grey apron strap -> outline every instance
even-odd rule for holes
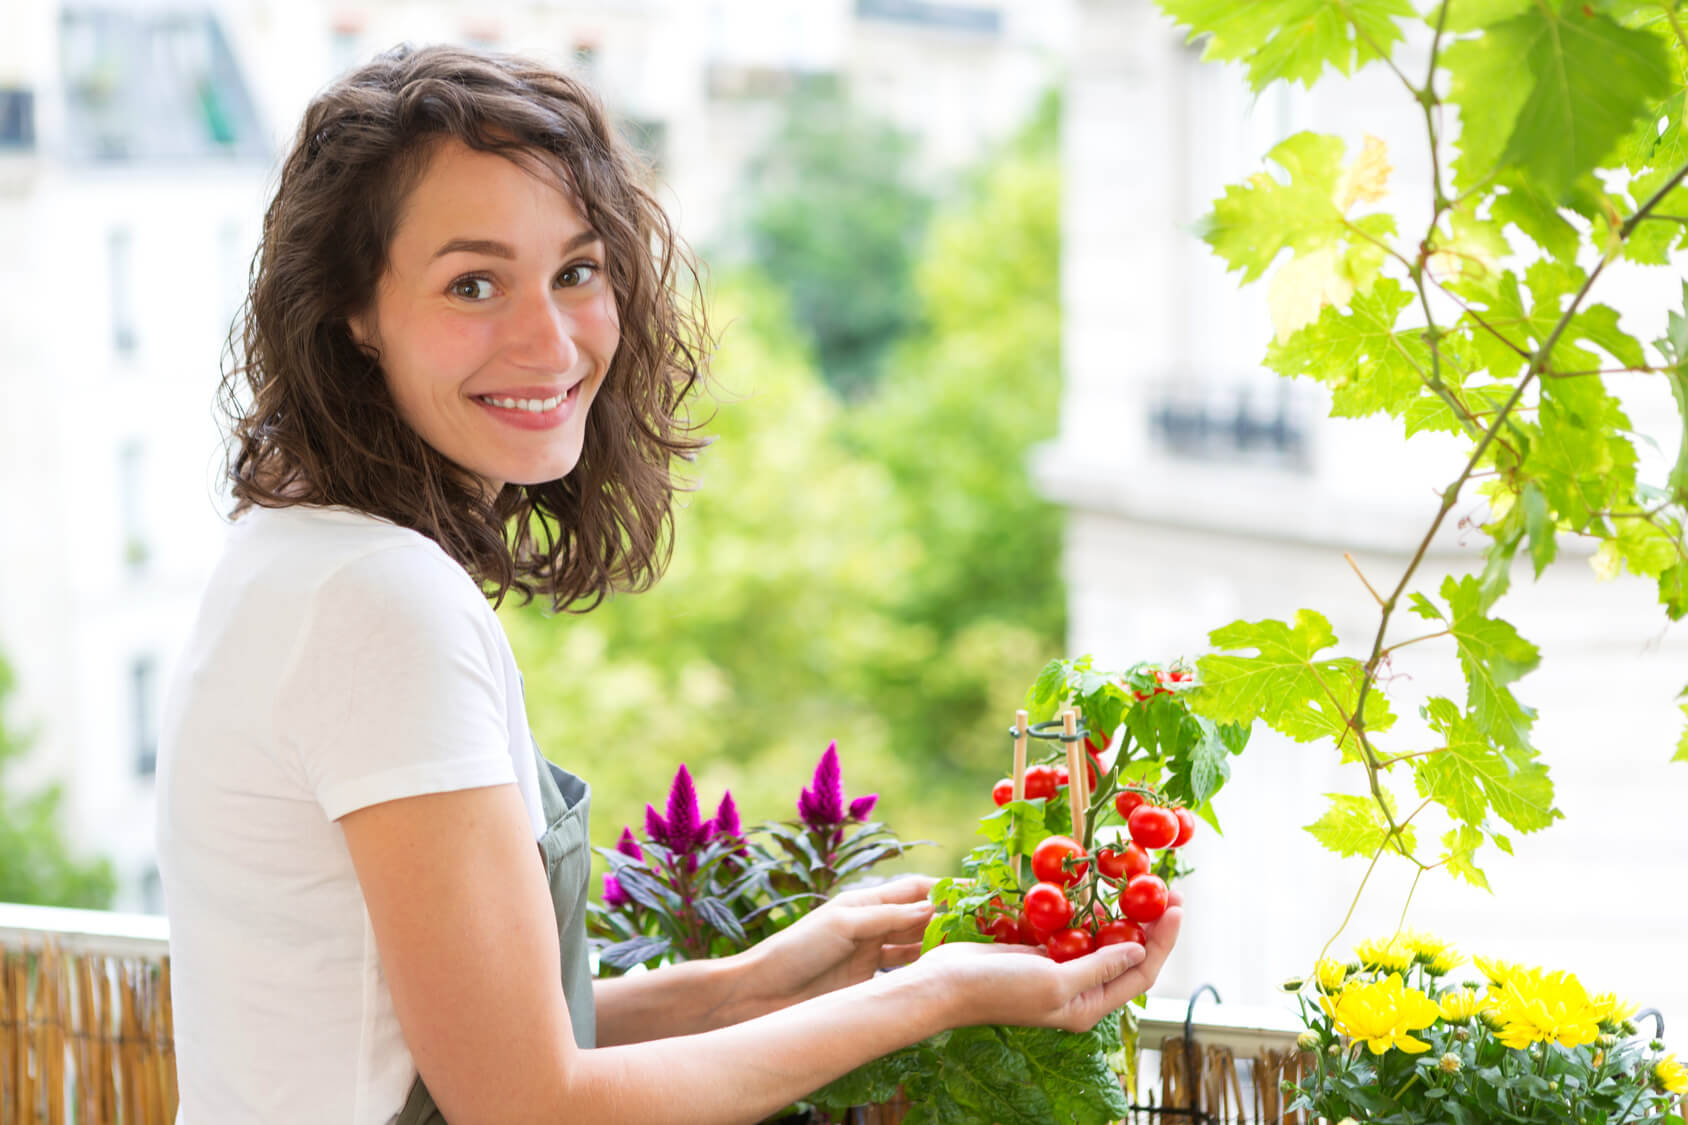
[[[548,761],[535,742],[534,746],[545,829],[537,844],[545,867],[558,930],[561,978],[576,1042],[584,1049],[595,1045],[595,1014],[585,921],[591,855],[588,840],[590,788],[585,781]],[[401,1112],[389,1120],[388,1125],[448,1125],[422,1080],[418,1075]]]

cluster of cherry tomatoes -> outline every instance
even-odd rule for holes
[[[1128,790],[1115,796],[1115,808],[1126,823],[1132,842],[1122,848],[1101,845],[1090,855],[1077,840],[1065,835],[1050,836],[1037,845],[1030,860],[1036,883],[1027,891],[1017,914],[998,897],[979,918],[980,931],[1000,943],[1042,945],[1055,961],[1073,960],[1105,945],[1146,940],[1143,925],[1159,920],[1168,907],[1169,891],[1165,880],[1151,872],[1150,851],[1180,848],[1192,838],[1196,821],[1189,809],[1160,806],[1138,791]],[[1077,888],[1079,898],[1094,898],[1084,918],[1068,894]],[[1106,907],[1104,892],[1117,890],[1118,918]],[[1027,770],[1027,798],[1043,795],[1031,791],[1032,769]],[[1095,864],[1098,880],[1088,880],[1091,862]]]

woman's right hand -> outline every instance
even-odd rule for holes
[[[1131,943],[1108,946],[1068,962],[1055,962],[1037,948],[970,942],[947,943],[931,950],[906,971],[933,973],[946,993],[955,999],[954,1026],[993,1024],[1053,1027],[1076,1032],[1087,1031],[1104,1016],[1150,989],[1178,937],[1183,911],[1175,896],[1164,917],[1149,927],[1146,947]]]

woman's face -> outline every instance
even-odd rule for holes
[[[484,481],[493,496],[506,484],[537,484],[562,478],[575,467],[581,454],[587,413],[620,341],[617,312],[604,261],[604,245],[557,183],[498,154],[479,152],[450,139],[440,143],[405,204],[371,308],[349,322],[356,340],[379,348],[383,373],[401,416],[434,450]]]

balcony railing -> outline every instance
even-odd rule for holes
[[[169,989],[168,923],[163,917],[0,904],[0,1122],[23,1124],[171,1125],[177,1097]],[[1189,1119],[1192,1097],[1204,1112],[1203,1121],[1238,1125],[1302,1119],[1283,1117],[1279,1082],[1298,1075],[1297,1024],[1288,1012],[1220,1004],[1198,992],[1199,1004],[1154,997],[1140,1012],[1138,1080],[1132,1101],[1139,1107],[1128,1120],[1136,1125]]]

